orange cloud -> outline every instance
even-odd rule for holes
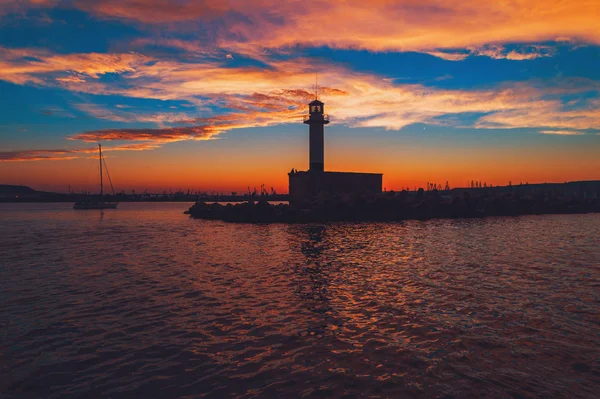
[[[11,49],[0,47],[0,79],[17,84],[25,84],[29,83],[44,84],[44,78],[48,75],[61,73],[68,76],[59,76],[57,80],[63,83],[86,84],[85,77],[97,79],[101,75],[109,73],[117,73],[134,72],[137,66],[149,61],[149,58],[139,54],[111,54],[89,53],[67,54],[63,55],[53,54],[44,50],[18,49]]]
[[[494,59],[525,60],[529,60],[539,58],[552,56],[555,52],[555,47],[544,45],[539,45],[519,46],[517,49],[509,51],[503,46],[499,45],[488,45],[477,48],[469,48],[471,54],[479,56],[487,56]]]
[[[258,54],[265,49],[282,49],[295,46],[327,46],[338,48],[366,49],[373,51],[419,51],[430,52],[442,49],[462,49],[502,43],[528,43],[571,39],[600,44],[600,31],[597,25],[600,13],[596,0],[515,0],[492,2],[476,0],[453,1],[445,0],[354,0],[321,2],[266,0],[248,0],[243,2],[235,0],[179,0],[175,6],[171,0],[75,0],[57,3],[64,7],[73,6],[102,18],[123,19],[145,24],[161,24],[161,30],[199,32],[206,28],[206,36],[211,37],[216,47],[246,54]],[[26,1],[16,0],[1,0],[0,13],[28,7],[53,6],[58,2],[47,0]],[[192,44],[174,39],[162,39],[171,41],[171,45],[188,48]],[[507,59],[525,59],[519,51]],[[206,47],[196,46],[196,50],[206,51]]]
[[[501,45],[488,45],[479,47],[470,47],[463,51],[443,51],[435,50],[422,52],[440,58],[451,61],[461,61],[471,56],[486,56],[495,59],[504,59],[521,61],[553,56],[557,50],[554,47],[545,45],[538,45],[518,46],[514,49],[510,51]]]
[[[471,53],[457,52],[451,52],[435,50],[430,50],[428,51],[422,51],[425,53],[433,56],[439,58],[450,61],[461,61],[467,58],[471,55]]]
[[[59,77],[55,79],[59,82],[66,83],[85,83],[86,81],[84,78],[76,76],[69,76],[65,77]]]
[[[193,140],[208,139],[216,133],[209,127],[201,126],[195,127],[180,127],[160,129],[110,129],[86,132],[77,134],[71,137],[72,140],[80,140],[88,142],[109,141],[153,141],[153,148],[157,148],[156,142],[161,143],[166,143],[185,140]],[[146,147],[141,147],[138,149],[146,149]]]
[[[93,2],[75,1],[76,6],[99,16],[134,20],[147,24],[163,24],[200,20],[207,22],[224,21],[227,28],[219,31],[218,44],[222,47],[247,47],[278,48],[297,45],[318,46],[326,45],[337,48],[358,48],[376,51],[417,51],[444,48],[464,48],[492,43],[522,42],[529,43],[569,37],[600,44],[600,31],[596,28],[600,14],[595,0],[577,0],[566,2],[562,0],[514,0],[503,2],[482,2],[478,0],[455,1],[435,0],[372,0],[367,2],[355,0],[324,2],[257,0],[240,2],[234,0],[180,1],[175,8],[170,0],[98,0]],[[195,27],[178,24],[171,29]],[[210,27],[214,31],[219,25]]]
[[[91,142],[106,141],[151,141],[155,148],[167,143],[189,140],[209,140],[220,134],[233,129],[238,129],[258,126],[263,127],[289,122],[293,120],[298,120],[301,114],[292,110],[281,110],[273,112],[265,113],[255,111],[214,116],[209,118],[198,118],[181,122],[198,124],[194,126],[190,126],[155,129],[109,129],[79,133],[72,136],[68,139]],[[146,146],[139,149],[148,149]]]
[[[68,160],[78,158],[78,154],[81,151],[73,150],[63,150],[60,149],[56,150],[34,150],[12,151],[8,151],[0,152],[0,162],[27,161],[50,160]]]
[[[584,132],[577,131],[563,130],[544,130],[540,131],[541,134],[556,135],[584,135]]]
[[[68,149],[51,149],[31,150],[9,151],[0,152],[0,162],[44,161],[61,161],[81,158],[90,154],[95,154],[98,150],[95,146],[90,148]],[[103,147],[103,152],[118,151],[140,151],[144,150],[155,149],[159,147],[156,143],[138,143],[136,144],[130,144],[108,147]]]
[[[113,18],[120,18],[136,20],[147,23],[172,22],[176,22],[187,21],[197,19],[207,19],[219,17],[231,10],[236,6],[235,2],[230,1],[210,0],[200,2],[187,0],[177,2],[176,7],[170,0],[151,0],[147,1],[133,0],[106,0],[90,2],[84,0],[82,1],[75,1],[75,6],[98,15]],[[245,8],[245,4],[238,4],[241,8]]]
[[[542,101],[535,103],[529,103],[526,107],[510,109],[503,112],[493,113],[480,118],[476,125],[479,128],[513,128],[526,127],[531,128],[542,127],[556,129],[563,131],[570,129],[584,130],[585,129],[597,129],[600,124],[600,101],[596,100],[589,103],[585,108],[574,110],[564,110],[561,102],[557,100],[552,100],[548,101]],[[552,130],[545,130],[546,133]]]

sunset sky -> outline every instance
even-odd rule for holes
[[[308,128],[301,119],[314,95],[315,72],[319,81],[319,95],[332,122],[325,130],[325,170],[383,172],[386,189],[422,186],[428,181],[458,187],[474,179],[496,184],[600,179],[600,4],[598,0],[489,1],[477,0],[343,1],[221,0],[0,0],[0,184],[24,184],[43,191],[94,190],[97,182],[96,144],[102,142],[115,189],[161,191],[167,189],[237,191],[262,184],[287,192],[287,171],[308,168]]]

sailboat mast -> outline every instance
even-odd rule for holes
[[[99,156],[100,174],[100,196],[102,199],[103,195],[103,180],[102,161],[102,155],[101,144],[98,144],[99,148]]]

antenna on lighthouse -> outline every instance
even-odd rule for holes
[[[315,99],[318,100],[318,72],[316,72],[315,75]]]

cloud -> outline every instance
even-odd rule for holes
[[[242,107],[246,112],[233,113],[211,117],[190,119],[182,122],[196,125],[192,126],[175,127],[156,129],[109,129],[84,132],[73,135],[69,139],[89,142],[108,141],[146,141],[158,146],[168,143],[189,140],[207,140],[214,139],[218,135],[230,130],[253,127],[264,127],[294,121],[300,121],[300,114],[293,110],[281,110],[269,112],[248,111],[248,108]]]
[[[518,46],[514,49],[509,51],[506,47],[499,45],[488,45],[476,48],[470,48],[469,50],[473,55],[480,56],[487,56],[494,59],[523,60],[530,60],[538,58],[553,56],[556,51],[555,47],[546,45],[536,45]]]
[[[45,107],[47,108],[43,108],[39,111],[44,115],[49,116],[51,116],[66,118],[73,118],[74,116],[73,114],[59,107]]]
[[[172,0],[74,0],[69,2],[43,1],[1,0],[0,8],[4,13],[29,7],[49,7],[58,4],[62,7],[74,7],[89,13],[98,18],[115,19],[148,27],[148,31],[156,32],[152,25],[160,25],[159,32],[172,34],[182,32],[200,37],[211,47],[230,49],[230,53],[256,54],[266,49],[283,49],[298,46],[325,46],[348,49],[364,49],[372,51],[430,51],[434,49],[464,49],[492,44],[527,43],[561,40],[575,40],[600,44],[600,30],[596,27],[599,16],[597,0],[514,0],[501,2],[425,0],[369,0],[354,0],[323,2],[307,2],[303,0],[248,0],[243,2],[235,0],[179,0],[174,4]],[[180,39],[169,37],[173,44]],[[510,57],[521,57],[518,52]]]
[[[443,51],[436,50],[426,51],[421,51],[427,54],[449,61],[461,61],[472,56],[485,56],[494,59],[504,59],[516,61],[531,60],[544,57],[552,57],[556,52],[556,47],[545,45],[517,45],[514,49],[510,50],[501,45],[486,45],[479,47],[470,47],[465,50]]]
[[[547,128],[561,130],[574,130],[597,129],[600,124],[600,100],[595,100],[591,101],[580,107],[575,109],[569,109],[561,100],[555,99],[554,100],[530,101],[522,107],[510,109],[503,112],[498,112],[483,116],[476,122],[475,127],[480,128]],[[569,91],[565,89],[565,94]]]
[[[51,7],[58,3],[58,0],[0,0],[0,16],[7,14],[22,13],[31,8],[40,7]]]
[[[208,126],[197,126],[195,127],[179,127],[159,129],[109,129],[85,132],[76,134],[69,138],[73,140],[80,140],[88,142],[109,141],[152,141],[153,148],[157,148],[161,144],[172,142],[187,140],[193,140],[210,139],[216,132]],[[148,149],[146,147],[141,146],[135,150]],[[128,147],[129,150],[134,147]]]
[[[546,57],[550,56],[550,54],[530,53],[521,53],[514,51],[510,51],[506,56],[505,58],[509,60],[516,60],[518,61],[527,60],[538,59],[536,58]]]
[[[469,57],[472,53],[456,52],[452,52],[433,50],[429,50],[431,51],[423,51],[423,53],[428,54],[435,57],[450,61],[460,61],[464,60]]]
[[[0,152],[0,162],[28,161],[51,160],[67,160],[79,158],[81,153],[76,150],[70,150],[56,149],[54,150],[34,150],[12,151],[6,151]]]
[[[0,162],[46,161],[61,161],[77,159],[89,156],[97,153],[98,149],[95,147],[71,149],[40,149],[32,150],[6,151],[0,152]],[[155,149],[160,147],[154,143],[137,143],[109,147],[103,146],[103,152],[118,151],[137,151]]]
[[[69,76],[65,77],[58,77],[55,79],[59,82],[68,84],[69,83],[84,83],[87,81],[83,78],[78,76]]]
[[[136,20],[145,23],[168,23],[195,20],[196,19],[207,19],[219,17],[233,9],[235,2],[227,0],[221,1],[209,0],[200,2],[188,0],[178,1],[175,7],[171,0],[148,0],[144,1],[134,0],[102,0],[93,2],[85,1],[80,1],[75,3],[76,7],[104,17]],[[246,8],[244,4],[238,4],[241,10]]]
[[[554,135],[565,135],[569,136],[574,135],[584,135],[584,132],[567,130],[544,130],[540,131],[541,134]]]
[[[213,44],[201,42],[198,38],[185,38],[187,39],[156,37],[143,37],[124,44],[127,49],[135,49],[147,54],[161,54],[161,51],[165,49],[178,51],[180,57],[184,56],[188,58],[195,58],[218,59],[232,55],[225,51],[217,49]],[[123,45],[116,45],[117,49]]]
[[[102,105],[91,103],[74,103],[72,106],[82,112],[95,118],[126,123],[138,122],[147,123],[154,123],[160,126],[170,123],[176,123],[190,118],[188,114],[171,112],[172,113],[160,112],[146,113],[131,111],[124,111],[127,107],[116,105],[117,110],[114,110]]]
[[[87,84],[86,78],[98,79],[102,75],[111,73],[118,74],[135,71],[138,67],[151,59],[139,54],[112,54],[90,53],[62,54],[53,54],[46,50],[24,49],[11,49],[0,46],[0,79],[17,84],[46,84],[45,79],[56,79],[59,83],[70,84]]]
[[[175,7],[170,0],[97,0],[93,2],[75,1],[74,5],[99,17],[133,20],[145,24],[159,24],[171,30],[184,29],[197,29],[199,20],[208,32],[216,32],[216,42],[223,48],[230,46],[246,47],[279,48],[298,45],[309,46],[329,46],[337,48],[357,48],[378,51],[417,51],[435,48],[451,49],[485,45],[491,43],[523,42],[527,43],[554,40],[560,37],[578,39],[600,44],[600,32],[597,28],[598,10],[596,0],[576,0],[568,2],[560,0],[514,0],[507,2],[482,2],[478,0],[468,0],[459,2],[432,0],[412,1],[372,0],[368,2],[353,0],[341,2],[318,2],[266,0],[253,0],[241,2],[233,0],[179,1]]]

